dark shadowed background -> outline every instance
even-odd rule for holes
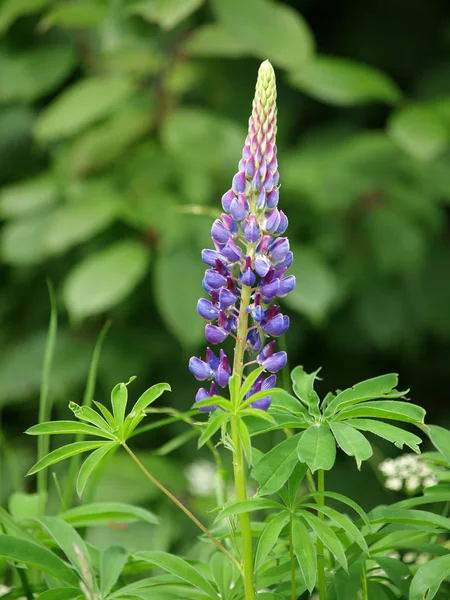
[[[280,206],[287,213],[298,288],[284,302],[293,323],[286,339],[291,365],[303,364],[309,371],[323,365],[321,391],[345,387],[367,377],[390,371],[399,372],[401,387],[429,412],[429,422],[448,424],[450,376],[450,256],[449,233],[450,177],[450,12],[446,0],[291,1],[247,0],[1,0],[0,5],[0,415],[1,502],[6,503],[12,490],[33,490],[34,481],[22,477],[34,460],[35,444],[21,432],[36,421],[49,306],[46,278],[55,286],[59,316],[58,343],[50,382],[55,418],[69,418],[68,400],[81,400],[95,341],[106,319],[113,321],[102,350],[95,397],[105,402],[114,383],[138,375],[129,392],[136,395],[158,381],[169,381],[174,392],[159,403],[187,411],[198,387],[186,367],[190,354],[204,354],[203,325],[195,310],[205,266],[200,260],[200,249],[210,246],[209,229],[236,169],[244,139],[259,62],[269,57],[277,71],[279,107]],[[154,545],[164,549],[181,537],[185,521],[141,480],[121,454],[100,481],[96,497],[159,504],[158,510],[171,514]],[[183,467],[199,458],[195,440],[160,457],[153,452],[188,427],[183,423],[143,435],[138,443],[148,463],[174,491],[187,495]],[[368,465],[359,477],[352,460],[343,460],[329,482],[370,507],[385,493]],[[140,527],[127,529],[128,544],[149,546]],[[191,497],[197,511],[214,502]],[[109,543],[125,533],[106,529]]]

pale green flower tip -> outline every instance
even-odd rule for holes
[[[261,64],[259,68],[255,93],[255,102],[263,107],[263,112],[267,115],[268,111],[275,105],[276,95],[276,81],[275,72],[269,60],[265,60]]]

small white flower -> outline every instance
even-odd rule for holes
[[[407,490],[412,491],[416,490],[419,488],[421,481],[418,476],[414,475],[412,475],[406,479],[406,486]]]
[[[186,467],[185,472],[188,482],[189,492],[195,496],[210,496],[214,494],[215,490],[215,483],[216,467],[214,463],[204,460],[199,460],[192,463]]]
[[[417,554],[414,552],[407,552],[403,557],[403,562],[407,564],[410,564],[415,562],[417,558]]]
[[[389,458],[385,460],[379,465],[380,472],[381,471],[385,476],[389,476],[396,475],[397,469],[397,467],[394,459]]]
[[[397,491],[401,490],[403,484],[402,479],[401,479],[397,477],[391,477],[386,480],[385,485],[386,488],[392,490]]]
[[[422,483],[423,487],[426,488],[436,485],[438,482],[437,477],[433,474],[425,478]]]
[[[421,565],[429,561],[429,555],[426,553],[422,553],[417,557],[416,562],[417,565]]]

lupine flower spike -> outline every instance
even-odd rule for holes
[[[205,328],[205,337],[211,345],[222,344],[230,335],[236,339],[234,369],[242,373],[245,354],[254,355],[250,362],[257,362],[265,370],[256,380],[246,397],[275,386],[277,372],[286,365],[287,357],[285,351],[276,351],[274,338],[281,336],[289,327],[289,317],[282,314],[276,300],[287,295],[295,286],[295,277],[285,273],[294,260],[287,237],[282,237],[288,226],[288,220],[283,211],[278,209],[279,191],[279,178],[276,142],[276,88],[274,71],[268,60],[260,65],[248,132],[237,173],[233,178],[231,187],[222,197],[223,215],[212,224],[211,234],[214,248],[202,250],[202,259],[208,266],[203,281],[203,287],[209,297],[198,300],[197,311],[208,323]],[[226,387],[232,373],[229,360],[223,350],[217,355],[208,347],[205,360],[195,357],[190,358],[189,368],[198,381],[213,380],[208,392],[204,387],[199,389],[195,400],[203,400],[217,394],[217,386]],[[269,391],[268,396],[255,402],[253,408],[268,410],[271,400]],[[201,410],[214,410],[216,406],[208,406]]]

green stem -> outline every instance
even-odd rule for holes
[[[53,286],[49,280],[47,283],[51,308],[50,318],[45,350],[41,381],[38,422],[42,423],[50,420],[52,404],[49,394],[49,385],[51,368],[55,349],[57,330],[57,317],[56,300]],[[39,514],[45,515],[47,494],[48,476],[48,469],[43,469],[37,473],[37,489],[39,500]],[[39,462],[49,452],[50,446],[50,439],[49,435],[40,435],[38,439],[37,457]]]
[[[247,337],[248,319],[247,307],[249,306],[251,295],[251,288],[243,284],[242,288],[240,308],[238,323],[237,338],[235,349],[233,369],[233,375],[239,377],[239,384],[238,389],[240,389],[243,376],[244,366],[244,354]],[[245,595],[245,600],[255,600],[253,561],[253,544],[250,518],[248,513],[242,513],[240,516],[243,550],[243,572]],[[242,444],[239,434],[237,417],[234,415],[231,419],[231,428],[234,450],[233,465],[237,501],[243,501],[247,500],[245,465]],[[235,403],[237,399],[231,398],[231,402]]]
[[[201,530],[217,547],[221,551],[235,564],[239,571],[241,571],[241,567],[239,563],[221,543],[197,518],[193,513],[152,475],[125,442],[122,442],[122,445],[135,463],[148,479],[157,487],[189,517]]]
[[[297,596],[296,589],[296,562],[294,550],[293,537],[293,515],[291,514],[289,537],[290,562],[291,566],[291,600],[296,600]]]
[[[28,600],[34,600],[34,596],[29,583],[28,580],[27,576],[23,568],[17,567],[16,569],[20,579],[23,591],[27,599]]]
[[[326,600],[326,592],[325,569],[324,546],[322,542],[318,536],[317,541],[318,573],[319,599],[321,600]],[[317,492],[325,492],[325,480],[323,468],[318,470],[317,485]],[[320,507],[325,505],[325,496],[322,494],[317,497],[317,503]],[[322,520],[324,520],[325,516],[322,512],[319,512],[318,517]]]
[[[368,595],[367,576],[366,571],[366,563],[364,559],[363,559],[362,563],[361,576],[361,582],[362,590],[361,600],[368,600],[369,596]]]

